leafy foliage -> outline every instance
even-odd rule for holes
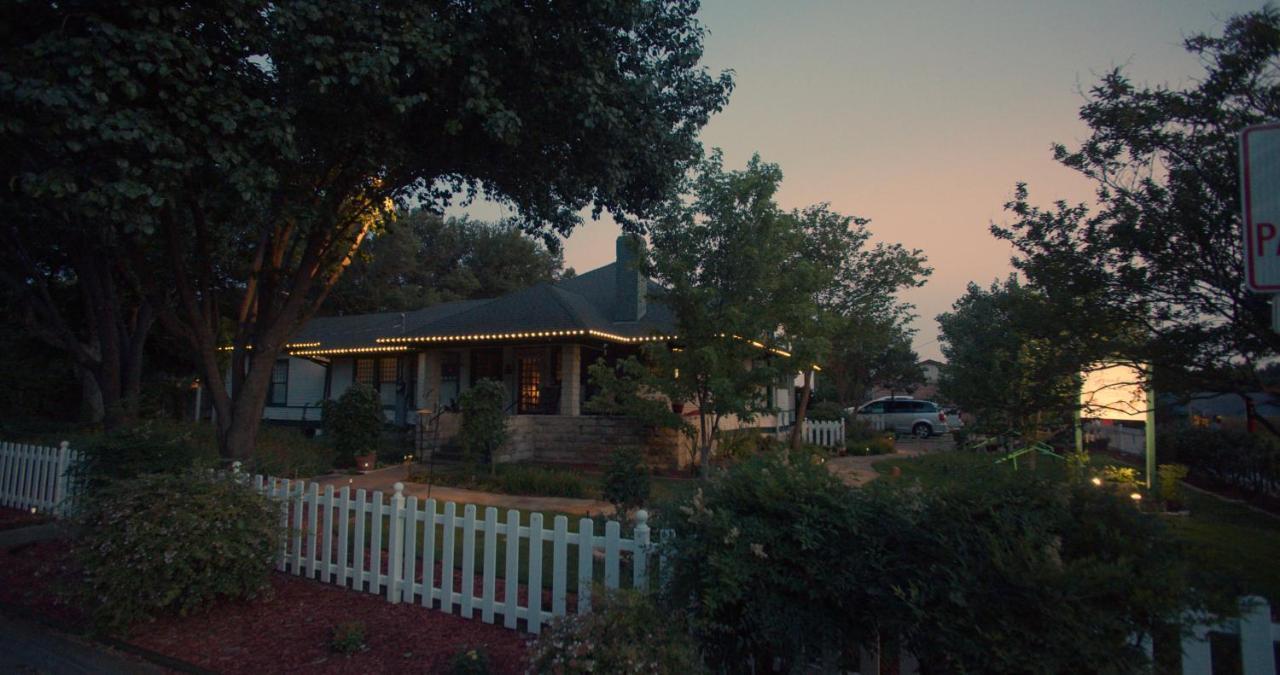
[[[603,478],[602,497],[614,505],[616,514],[622,515],[642,506],[648,501],[650,490],[650,471],[644,460],[643,452],[633,447],[623,447],[615,450],[611,455]]]
[[[873,485],[859,490],[845,487],[822,466],[774,452],[730,468],[672,510],[674,567],[667,601],[684,610],[711,666],[732,670],[735,664],[780,662],[785,669],[839,661],[846,646],[896,640],[939,672],[1022,673],[1032,664],[1034,672],[1131,672],[1146,659],[1128,636],[1182,623],[1186,608],[1228,609],[1202,590],[1214,587],[1209,579],[1194,577],[1182,550],[1161,523],[1110,492],[1016,473],[983,459],[953,463],[935,485]]]
[[[904,520],[899,513],[871,514],[875,504],[859,498],[823,466],[807,461],[795,461],[784,451],[754,457],[716,476],[676,508],[663,511],[676,531],[669,597],[677,608],[688,610],[693,632],[712,666],[732,670],[735,664],[782,661],[784,670],[805,664],[835,647],[874,642],[876,606],[869,602],[868,589],[890,586],[889,533],[875,534],[882,527],[891,531]],[[869,568],[886,565],[874,574]]]
[[[482,645],[475,647],[464,647],[450,658],[448,672],[452,675],[487,675],[492,672],[488,652]]]
[[[1271,7],[1229,18],[1220,36],[1195,35],[1185,39],[1185,47],[1206,69],[1185,87],[1136,85],[1120,67],[1106,74],[1091,89],[1079,115],[1092,132],[1075,150],[1056,144],[1054,158],[1096,185],[1095,205],[1058,203],[1044,209],[1033,204],[1024,184],[1006,207],[1014,222],[991,228],[997,237],[1011,241],[1018,253],[1013,264],[1058,305],[1073,310],[1062,315],[1089,318],[1062,324],[1066,336],[1102,354],[1155,364],[1156,388],[1165,391],[1258,391],[1257,367],[1280,350],[1280,337],[1271,329],[1267,297],[1246,290],[1240,242],[1241,222],[1238,132],[1248,125],[1272,121],[1280,115],[1276,68],[1280,53],[1280,13]]]
[[[218,414],[220,447],[243,458],[252,446],[276,356],[301,325],[315,313],[363,241],[398,206],[418,203],[435,208],[482,193],[518,211],[520,227],[532,232],[569,234],[588,207],[596,217],[606,209],[634,231],[702,152],[696,134],[726,102],[733,81],[700,68],[703,34],[693,0],[583,0],[564,12],[532,4],[407,2],[218,0],[187,7],[156,1],[80,5],[32,0],[4,9],[3,63],[12,64],[0,81],[0,134],[6,211],[31,247],[74,233],[81,253],[111,252],[96,259],[138,297],[106,298],[106,307],[127,318],[128,301],[142,302],[168,330],[189,342]],[[140,328],[111,323],[101,334],[140,333]],[[219,359],[218,347],[229,342],[231,368]]]
[[[178,474],[155,474],[109,483],[98,490],[94,499],[86,500],[77,521],[81,534],[75,543],[75,555],[84,572],[78,590],[98,626],[111,631],[127,630],[133,624],[167,613],[187,615],[223,599],[255,597],[266,589],[282,535],[278,507],[246,485],[201,471]]]
[[[508,437],[504,410],[505,392],[500,382],[483,378],[465,391],[459,397],[462,420],[458,436],[467,462],[473,467],[481,461],[489,465],[492,473],[496,471],[495,454]]]
[[[385,419],[379,394],[373,387],[362,383],[354,383],[336,400],[325,399],[322,409],[325,433],[330,439],[337,456],[338,463],[343,466],[354,466],[356,456],[377,452]]]
[[[675,429],[688,432],[688,424],[680,414],[673,411],[670,400],[656,387],[662,378],[652,369],[635,356],[629,356],[610,366],[603,358],[588,367],[588,375],[595,392],[583,407],[588,412],[626,416],[638,420],[648,427]]]
[[[95,495],[114,482],[132,479],[145,474],[181,474],[195,467],[210,468],[216,465],[218,458],[216,448],[200,440],[190,427],[178,427],[152,421],[89,437],[82,443],[77,443],[75,449],[79,451],[81,460],[69,468],[71,479],[83,495]],[[82,500],[87,505],[92,499]]]
[[[351,621],[338,624],[331,631],[330,648],[333,652],[350,656],[368,649],[366,641],[366,628],[364,623],[359,621]]]
[[[431,211],[420,209],[389,222],[383,230],[369,237],[326,301],[322,312],[334,314],[410,311],[449,301],[497,297],[538,283],[555,281],[563,268],[563,255],[557,250],[553,252],[538,240],[526,235],[512,222],[494,224],[455,218],[445,219]]]
[[[1237,430],[1188,427],[1169,430],[1159,434],[1157,445],[1160,461],[1187,465],[1190,476],[1252,495],[1280,493],[1280,445],[1270,438]]]
[[[1076,376],[1087,361],[1058,339],[1063,322],[1061,316],[1038,289],[1026,287],[1013,276],[984,290],[975,284],[970,284],[965,295],[956,301],[952,311],[938,316],[941,351],[948,361],[940,376],[940,390],[945,397],[976,416],[979,424],[988,432],[1016,431],[1032,439],[1037,433],[1063,423],[1078,404],[1079,387]]]
[[[1180,464],[1160,464],[1157,470],[1159,478],[1159,498],[1167,504],[1171,502],[1182,503],[1182,488],[1181,481],[1188,475],[1188,467]]]
[[[590,673],[687,673],[691,675],[706,672],[695,645],[684,628],[681,617],[656,606],[649,597],[637,591],[623,589],[594,595],[592,613],[558,618],[546,627],[532,646],[529,661],[531,672],[571,675]]]

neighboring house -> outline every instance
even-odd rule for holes
[[[661,288],[636,270],[634,249],[620,236],[616,262],[554,284],[544,283],[494,299],[451,302],[411,312],[315,318],[293,339],[288,357],[278,360],[264,419],[297,423],[319,421],[319,402],[341,396],[355,381],[369,384],[380,392],[388,422],[419,426],[419,447],[427,450],[449,442],[457,428],[456,404],[460,394],[480,379],[494,379],[505,385],[511,434],[507,459],[577,462],[599,461],[618,444],[653,445],[653,438],[631,420],[584,414],[583,405],[592,394],[586,367],[602,358],[608,363],[637,353],[645,342],[668,339],[675,332],[675,319],[668,307],[648,298]],[[758,417],[751,425],[777,430],[793,417],[794,399],[791,374],[769,392],[779,413]],[[673,437],[666,437],[667,455],[683,455]]]

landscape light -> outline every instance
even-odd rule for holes
[[[1092,484],[1096,486],[1101,486],[1103,482],[1101,478],[1095,476],[1091,480]]]
[[[1130,494],[1130,498],[1136,502],[1137,502],[1142,500],[1142,496],[1139,492],[1134,492]]]

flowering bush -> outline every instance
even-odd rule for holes
[[[706,672],[692,639],[676,616],[660,609],[645,595],[637,591],[621,590],[598,596],[592,614],[566,616],[556,620],[544,630],[531,648],[528,673],[552,673],[556,675],[573,675],[581,673],[678,673],[682,675]]]
[[[131,624],[169,611],[185,615],[222,598],[250,598],[264,591],[283,532],[279,529],[280,512],[274,504],[244,484],[203,471],[176,475],[148,475],[104,485],[92,500],[87,500],[78,518],[81,535],[75,546],[76,558],[83,570],[83,582],[77,590],[99,628],[115,631],[127,629]]]

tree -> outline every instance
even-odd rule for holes
[[[993,283],[988,290],[971,283],[965,294],[954,303],[952,311],[939,315],[940,347],[948,362],[939,379],[941,393],[949,400],[975,415],[986,429],[1001,432],[1014,430],[1029,438],[1067,416],[1078,406],[1079,384],[1077,376],[1087,363],[1062,344],[1067,323],[1039,290],[1024,285],[1013,275],[1001,283]]]
[[[1158,388],[1171,391],[1258,391],[1257,365],[1278,354],[1280,336],[1271,330],[1266,297],[1245,290],[1242,265],[1237,136],[1242,127],[1280,117],[1277,70],[1280,53],[1280,13],[1271,7],[1230,18],[1221,37],[1194,35],[1184,45],[1204,63],[1205,75],[1186,88],[1136,86],[1120,68],[1108,73],[1092,88],[1080,114],[1093,133],[1076,150],[1054,145],[1055,159],[1096,183],[1096,203],[1039,208],[1031,203],[1027,187],[1021,184],[1007,208],[1014,222],[992,228],[994,234],[1016,246],[1015,266],[1054,304],[1074,307],[1078,320],[1060,322],[1079,344],[1092,344],[1095,354],[1154,365]]]
[[[446,219],[422,209],[389,223],[384,231],[366,239],[359,253],[332,291],[322,310],[326,314],[350,314],[417,310],[440,302],[497,297],[538,283],[555,281],[563,268],[563,254],[558,250],[552,251],[537,240],[524,234],[512,223],[492,224],[465,219]]]
[[[837,401],[843,409],[865,401],[871,388],[878,383],[889,383],[899,385],[894,389],[906,389],[901,384],[916,383],[924,378],[911,342],[914,332],[905,325],[905,318],[859,316],[848,316],[837,328],[832,344],[832,352],[823,363],[819,389],[823,399]]]
[[[400,203],[445,204],[454,193],[483,194],[514,207],[525,230],[569,233],[589,206],[595,216],[608,209],[629,229],[654,209],[700,151],[696,133],[724,105],[732,83],[727,73],[715,78],[699,66],[703,34],[692,0],[587,1],[553,6],[507,3],[307,1],[289,3],[231,0],[185,5],[141,1],[123,4],[46,2],[24,2],[7,13],[1,126],[25,162],[14,188],[28,201],[51,203],[70,193],[96,209],[92,226],[127,265],[127,279],[164,327],[190,343],[217,412],[219,444],[225,454],[242,457],[253,447],[274,361],[300,326],[317,311],[368,234]],[[230,346],[229,377],[218,350]]]

